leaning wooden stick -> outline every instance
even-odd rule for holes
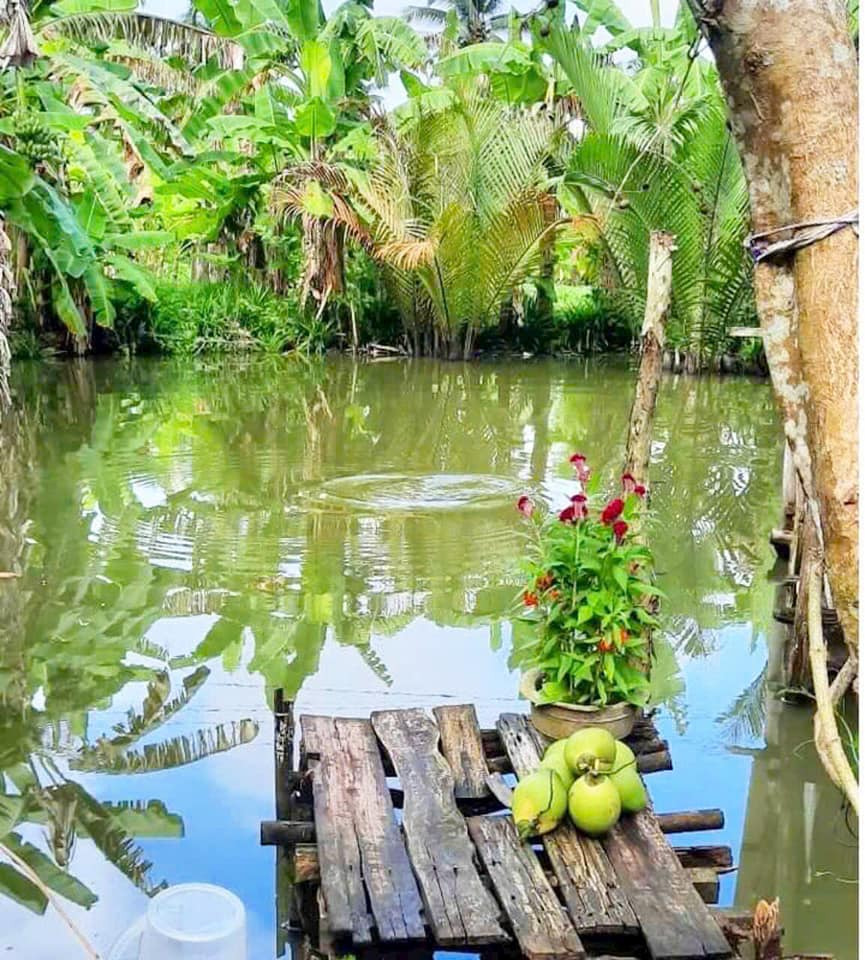
[[[641,358],[634,399],[630,414],[624,471],[631,474],[637,483],[647,485],[651,448],[652,426],[662,368],[666,324],[670,309],[672,284],[672,255],[676,248],[675,237],[669,233],[653,232],[650,236],[649,266],[646,305],[641,336]]]
[[[814,553],[811,564],[811,581],[808,594],[808,636],[809,656],[816,703],[814,722],[815,747],[830,777],[843,792],[857,815],[859,811],[858,784],[844,749],[838,730],[833,699],[828,680],[828,657],[822,626],[822,614],[821,601],[822,595],[823,561],[822,552],[816,542],[812,546]]]

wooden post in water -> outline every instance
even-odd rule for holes
[[[294,726],[293,703],[284,701],[282,689],[277,689],[273,696],[274,730],[274,774],[275,812],[278,820],[292,820],[294,809],[289,776],[292,770],[294,747]],[[294,853],[283,846],[277,846],[275,861],[276,921],[276,957],[285,956],[288,941],[287,932],[300,924],[296,897],[291,875],[291,861]]]
[[[646,306],[641,336],[641,358],[634,400],[630,413],[624,472],[631,474],[637,483],[646,485],[651,448],[652,425],[662,367],[665,328],[670,308],[672,277],[672,255],[676,248],[675,238],[671,233],[651,232]]]

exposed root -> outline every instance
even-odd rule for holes
[[[837,699],[833,701],[833,694],[828,681],[828,657],[822,625],[822,578],[823,562],[822,551],[815,544],[808,600],[808,621],[809,655],[816,705],[814,721],[814,739],[818,755],[831,780],[842,791],[857,815],[859,811],[858,784],[843,746],[837,725],[835,707],[847,685],[852,682],[855,660],[850,671],[845,671],[851,660],[847,662],[833,685]]]

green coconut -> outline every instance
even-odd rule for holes
[[[623,812],[638,813],[646,807],[648,798],[642,779],[637,771],[635,755],[627,745],[617,740],[616,745],[616,754],[612,771],[610,777],[618,790]]]
[[[524,839],[546,833],[555,828],[564,816],[568,805],[568,792],[559,776],[554,770],[542,768],[520,780],[513,792],[511,804],[511,812],[520,837]]]
[[[568,810],[572,821],[577,828],[591,836],[601,836],[611,829],[619,819],[622,807],[619,792],[609,776],[587,773],[575,780],[568,794]]]
[[[607,729],[597,727],[582,727],[568,737],[564,751],[566,762],[575,775],[579,776],[589,770],[597,772],[607,772],[613,769],[616,753],[616,741]]]
[[[540,768],[553,769],[559,776],[566,789],[569,789],[575,778],[575,773],[570,769],[564,754],[568,739],[561,739],[553,743],[548,747],[540,764]]]

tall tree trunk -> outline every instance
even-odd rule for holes
[[[545,231],[540,242],[541,265],[538,276],[540,281],[538,288],[536,304],[536,317],[541,329],[546,329],[552,321],[553,311],[553,289],[555,273],[555,247],[556,231],[548,229],[557,219],[559,214],[558,203],[555,197],[551,194],[546,194],[543,199],[543,207]]]
[[[732,129],[741,153],[749,185],[754,233],[760,233],[796,223],[839,217],[857,207],[857,57],[848,33],[845,4],[836,0],[715,0],[707,6],[688,0],[711,45],[730,107]],[[807,494],[815,494],[820,504],[826,563],[834,601],[852,655],[857,651],[858,608],[857,357],[857,237],[849,227],[804,248],[758,264],[755,279],[757,302],[773,384],[782,408],[785,431]]]
[[[676,248],[674,235],[662,232],[651,232],[646,303],[641,336],[641,357],[634,398],[631,409],[623,472],[630,474],[638,484],[647,485],[651,450],[652,428],[663,363],[665,332],[671,301],[672,273],[672,257]]]

